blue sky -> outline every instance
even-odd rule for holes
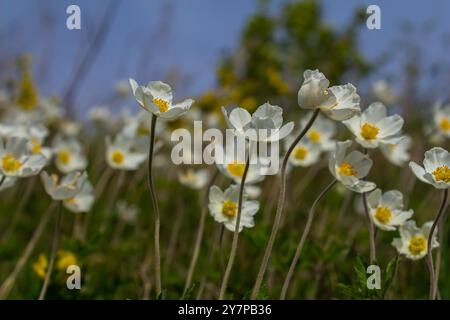
[[[123,2],[104,45],[96,59],[92,68],[83,80],[77,99],[80,109],[106,103],[108,93],[117,81],[131,76],[143,81],[165,78],[168,73],[181,75],[183,84],[178,92],[182,96],[194,95],[214,86],[216,64],[224,53],[230,51],[237,45],[240,33],[246,20],[256,9],[257,0],[129,0]],[[108,0],[43,0],[39,1],[25,0],[0,0],[0,56],[23,52],[32,52],[36,63],[35,71],[41,90],[45,93],[56,93],[64,91],[78,63],[80,54],[85,48],[108,3]],[[425,60],[448,59],[445,49],[440,44],[443,37],[450,34],[450,19],[446,16],[450,11],[450,1],[442,0],[429,1],[421,0],[323,0],[325,20],[338,28],[346,23],[356,7],[378,4],[382,11],[382,30],[372,31],[364,28],[361,33],[361,48],[369,58],[375,58],[387,50],[395,48],[395,41],[412,35],[402,33],[400,26],[406,19],[414,24],[418,44],[424,48],[426,55]],[[82,31],[70,31],[65,28],[66,7],[71,4],[77,4],[81,7]],[[425,21],[434,21],[436,32],[428,33]],[[388,74],[394,74],[399,65],[394,63],[385,70]]]

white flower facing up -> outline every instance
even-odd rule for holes
[[[216,221],[223,224],[229,231],[234,232],[235,230],[238,211],[239,191],[239,186],[232,185],[223,192],[218,186],[212,186],[209,191],[209,202],[208,206],[211,214]],[[240,233],[244,227],[250,228],[254,227],[254,216],[259,209],[259,203],[256,201],[246,201],[246,195],[244,195],[242,201],[242,209],[239,230]]]
[[[424,182],[432,185],[436,188],[441,189],[446,189],[450,187],[450,155],[448,151],[444,149],[439,147],[435,147],[425,152],[425,157],[423,163],[424,167],[421,166],[414,162],[410,162],[409,165],[411,169],[418,179]]]
[[[409,220],[399,228],[400,238],[395,238],[391,244],[397,249],[398,253],[404,255],[408,258],[413,260],[417,260],[421,259],[427,255],[427,250],[428,240],[430,232],[431,227],[433,223],[432,221],[426,223],[420,228],[416,227],[416,222],[412,220]],[[433,232],[431,248],[437,248],[439,244],[436,239],[437,235],[437,228]]]
[[[132,151],[133,141],[125,136],[118,134],[113,141],[108,136],[106,139],[106,158],[107,162],[112,169],[127,170],[136,170],[144,162],[147,157],[145,153],[136,152]]]
[[[9,177],[27,177],[37,175],[47,163],[46,158],[40,154],[31,154],[27,148],[28,140],[24,138],[14,137],[8,139],[5,144],[4,140],[0,138],[0,174]]]
[[[450,104],[447,105],[442,107],[441,103],[436,103],[433,109],[433,118],[437,133],[442,136],[446,137],[450,137]]]
[[[336,141],[332,139],[336,132],[336,126],[334,122],[326,118],[321,115],[319,115],[311,127],[306,134],[306,136],[312,144],[316,145],[323,151],[330,151],[334,149]],[[303,118],[300,122],[300,130],[303,130],[306,126],[310,118],[308,116]]]
[[[295,166],[307,167],[312,165],[318,162],[319,158],[320,158],[321,150],[319,146],[313,143],[308,139],[304,139],[299,142],[295,147],[289,157],[289,163]],[[286,139],[286,148],[289,148],[295,137],[290,137]]]
[[[385,231],[391,231],[395,230],[397,226],[403,225],[407,220],[411,218],[413,214],[413,210],[403,211],[403,196],[401,192],[397,190],[391,190],[384,193],[379,189],[376,189],[367,196],[367,200],[369,209],[369,216],[376,226]]]
[[[187,99],[177,104],[172,104],[172,99],[173,99],[171,87],[166,83],[159,81],[152,81],[146,86],[139,86],[137,82],[133,79],[129,79],[129,81],[134,97],[141,107],[158,117],[167,120],[173,120],[181,116],[189,110],[194,101],[191,99]]]
[[[306,70],[303,75],[304,81],[298,92],[298,103],[301,108],[310,109],[319,109],[326,115],[333,120],[342,121],[350,118],[360,113],[360,98],[356,91],[356,88],[351,84],[329,87],[329,81],[322,73],[317,70]]]
[[[72,212],[76,213],[89,212],[91,209],[95,198],[94,193],[94,189],[92,185],[89,181],[86,181],[78,194],[73,197],[64,200],[63,203],[65,208]]]
[[[80,142],[74,138],[65,139],[60,136],[57,136],[54,141],[53,146],[53,150],[55,157],[55,164],[58,170],[64,173],[68,173],[74,171],[80,171],[86,169],[87,165],[87,158],[83,155],[82,146]]]
[[[46,192],[50,195],[52,199],[57,200],[65,200],[73,198],[81,191],[83,186],[87,180],[87,172],[71,172],[60,179],[56,174],[50,175],[45,171],[41,173],[41,178],[43,182]]]
[[[187,169],[186,171],[182,172],[180,172],[178,176],[180,183],[186,186],[195,190],[199,190],[206,186],[208,182],[209,176],[209,172],[205,169],[201,169],[196,171],[192,169]]]
[[[218,153],[216,153],[216,164],[220,172],[229,178],[233,180],[236,184],[240,184],[245,170],[245,157],[239,153],[233,156],[229,154],[224,154],[223,159],[219,159]],[[245,185],[257,183],[265,179],[264,169],[259,163],[254,163],[253,164],[251,160],[245,181]]]
[[[412,141],[410,136],[404,135],[400,141],[395,144],[380,144],[380,149],[382,153],[386,158],[390,162],[398,166],[403,166],[406,162],[410,160],[409,148],[410,148]]]
[[[381,102],[374,102],[367,109],[362,112],[361,116],[356,116],[343,122],[347,127],[355,136],[358,143],[365,148],[377,148],[381,143],[386,144],[397,144],[402,138],[400,135],[404,120],[400,115],[387,116],[387,109]]]
[[[229,127],[234,130],[234,133],[239,136],[244,136],[251,141],[259,141],[274,142],[285,138],[291,132],[294,127],[293,121],[283,125],[283,110],[280,106],[272,105],[268,102],[256,108],[258,109],[251,115],[247,110],[237,107],[230,110],[222,107],[222,111]]]
[[[351,146],[352,142],[349,140],[336,143],[336,150],[330,154],[329,163],[329,169],[332,175],[347,188],[358,193],[363,193],[371,191],[376,188],[376,185],[372,182],[365,181],[361,179],[367,176],[371,168],[373,163],[369,156],[357,151],[353,151],[347,154],[347,150]]]

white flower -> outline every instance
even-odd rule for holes
[[[135,80],[129,78],[129,81],[133,94],[139,105],[156,116],[160,117],[167,120],[173,120],[187,112],[195,100],[187,99],[177,104],[172,104],[172,90],[169,85],[160,81],[153,81],[148,84],[148,86],[139,86]]]
[[[365,155],[358,151],[353,151],[347,154],[347,150],[352,143],[349,139],[346,141],[336,143],[336,150],[330,154],[329,163],[329,169],[332,175],[347,188],[353,191],[360,193],[369,192],[376,188],[376,185],[372,182],[359,180],[367,176],[373,163],[369,156]]]
[[[298,93],[298,103],[301,108],[310,109],[319,109],[327,116],[334,120],[340,121],[348,119],[360,113],[360,98],[356,91],[356,88],[351,84],[329,87],[329,82],[323,74],[317,70],[306,70],[304,73],[304,81]]]
[[[374,82],[371,89],[373,94],[376,99],[388,105],[392,105],[396,103],[397,99],[396,95],[393,89],[386,81],[382,80],[377,80],[379,81]]]
[[[413,214],[413,210],[403,211],[403,196],[401,192],[397,190],[386,191],[383,195],[381,189],[376,189],[367,196],[367,199],[370,217],[376,226],[385,231],[391,231],[395,230],[397,226],[403,225],[407,220],[411,218]]]
[[[211,214],[216,221],[224,224],[227,229],[233,232],[235,231],[236,221],[238,211],[239,187],[232,185],[223,192],[218,186],[212,186],[209,191],[209,204],[208,206]],[[239,232],[242,231],[243,227],[252,228],[254,225],[254,221],[253,217],[259,209],[259,203],[256,201],[247,201],[245,194],[242,200],[242,207],[241,218],[239,228]]]
[[[45,190],[54,200],[64,200],[72,198],[76,196],[81,190],[83,186],[87,179],[87,172],[71,172],[60,179],[57,175],[54,174],[50,176],[45,171],[41,173],[41,177],[43,181]]]
[[[299,142],[295,147],[289,157],[289,163],[295,166],[307,167],[317,163],[320,157],[321,151],[319,146],[313,143],[308,139],[304,139]],[[293,137],[286,138],[286,149],[290,146],[294,139]]]
[[[94,193],[94,189],[92,185],[89,181],[86,181],[78,194],[73,197],[64,200],[63,204],[68,210],[75,213],[88,212],[91,210],[95,198]]]
[[[306,136],[312,144],[317,145],[323,151],[330,151],[334,149],[336,141],[332,139],[336,132],[336,126],[334,122],[325,118],[325,117],[319,115],[311,127],[306,134]],[[310,116],[308,117],[304,117],[300,122],[300,130],[303,130],[306,126],[309,120]]]
[[[382,153],[388,160],[394,164],[399,166],[403,166],[406,162],[410,160],[410,155],[408,151],[410,147],[412,140],[410,136],[402,136],[401,140],[395,144],[380,144],[380,149]]]
[[[400,115],[387,116],[387,111],[385,106],[379,102],[374,102],[367,109],[362,112],[361,116],[356,116],[343,122],[347,127],[355,136],[358,143],[365,148],[377,148],[381,143],[386,144],[397,144],[402,138],[400,135],[404,120]]]
[[[251,115],[247,110],[238,107],[234,108],[229,112],[222,106],[222,111],[229,127],[234,129],[235,135],[244,136],[251,141],[265,141],[272,142],[280,140],[286,137],[292,130],[294,126],[293,122],[289,122],[283,126],[283,110],[281,107],[273,105],[267,102],[257,108],[257,110]]]
[[[216,152],[216,158],[215,162],[220,172],[229,178],[233,180],[236,184],[240,184],[245,170],[245,161],[244,157],[240,152],[233,156],[229,154],[224,154],[223,159],[219,159],[218,152]],[[264,172],[264,168],[260,166],[259,162],[255,163],[250,163],[245,182],[246,185],[256,183],[261,181],[265,179]]]
[[[118,215],[120,219],[128,223],[133,223],[137,221],[138,211],[138,207],[132,204],[128,204],[125,200],[121,200],[119,201],[118,201],[116,206],[117,208]]]
[[[424,182],[432,185],[436,188],[441,189],[446,189],[450,187],[450,155],[447,150],[439,147],[435,147],[425,152],[425,157],[423,162],[424,168],[416,163],[411,161],[409,165],[411,169],[418,179]]]
[[[111,112],[109,108],[105,106],[98,106],[91,108],[88,113],[89,120],[95,123],[104,123],[106,124],[110,122],[111,118]]]
[[[414,260],[418,260],[422,258],[427,255],[428,239],[433,222],[431,221],[426,223],[420,228],[416,227],[416,222],[412,220],[409,220],[399,228],[400,234],[400,238],[395,238],[392,243],[399,253],[404,255],[408,258]],[[437,227],[434,231],[432,238],[432,242],[431,249],[435,248],[439,246],[439,244],[436,239],[437,233]]]
[[[112,142],[110,137],[106,137],[106,158],[107,162],[111,167],[115,169],[126,170],[135,170],[144,162],[147,157],[146,153],[136,152],[132,151],[133,141],[127,137],[119,134],[115,138]]]
[[[447,105],[442,107],[441,103],[436,103],[433,109],[433,118],[436,129],[439,134],[445,137],[450,137],[450,104]]]
[[[8,139],[5,146],[3,139],[0,137],[0,174],[3,175],[13,177],[26,177],[38,174],[42,169],[46,165],[47,161],[43,155],[39,154],[30,154],[27,147],[28,141],[26,138],[13,137]]]
[[[87,161],[85,157],[82,152],[82,146],[80,142],[74,138],[64,139],[60,136],[57,136],[54,141],[53,146],[55,157],[55,164],[58,170],[64,173],[68,173],[74,171],[80,171],[86,169],[87,165]]]
[[[245,192],[249,199],[257,199],[260,195],[262,191],[260,187],[253,185],[246,185],[245,188],[244,192]]]
[[[67,137],[72,137],[74,138],[80,135],[81,131],[83,127],[81,123],[78,122],[65,119],[59,123],[59,129],[62,134]]]
[[[195,190],[199,190],[203,188],[208,182],[209,177],[209,173],[207,169],[202,169],[195,171],[193,169],[189,169],[184,172],[179,173],[179,176],[178,176],[180,183],[186,186]]]

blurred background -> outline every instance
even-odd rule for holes
[[[449,71],[450,20],[445,16],[450,10],[450,2],[443,0],[430,2],[421,0],[403,1],[359,0],[337,1],[302,1],[262,0],[232,1],[172,0],[96,1],[82,0],[76,1],[54,0],[38,1],[16,0],[0,0],[0,80],[5,81],[17,79],[17,56],[29,54],[34,76],[42,95],[58,95],[62,100],[62,104],[78,117],[83,118],[84,111],[95,105],[106,105],[115,110],[133,101],[116,99],[115,93],[126,88],[126,80],[131,76],[142,82],[158,79],[166,80],[174,86],[177,95],[202,97],[208,108],[217,108],[213,101],[238,103],[251,107],[273,97],[283,96],[292,98],[291,93],[301,84],[301,75],[305,68],[320,68],[335,84],[345,81],[357,81],[359,90],[368,90],[369,84],[378,79],[386,79],[404,98],[398,103],[406,109],[414,98],[426,99],[448,99]],[[81,30],[67,30],[66,25],[66,9],[72,3],[81,7]],[[366,9],[372,3],[381,7],[381,30],[369,30],[366,26]]]

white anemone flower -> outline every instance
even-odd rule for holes
[[[418,179],[424,182],[432,185],[438,189],[446,189],[450,187],[450,155],[448,151],[439,147],[435,147],[425,152],[425,157],[423,162],[424,168],[416,163],[411,161],[409,165],[411,169]]]
[[[239,153],[233,156],[229,154],[224,154],[223,159],[219,159],[218,153],[216,151],[216,158],[215,162],[220,172],[229,178],[233,180],[236,184],[240,184],[245,170],[245,161],[244,157]],[[246,178],[245,184],[252,184],[257,183],[265,179],[265,171],[263,167],[258,162],[253,164],[251,160],[249,166]]]
[[[387,116],[387,109],[381,102],[374,102],[367,109],[362,112],[361,116],[356,116],[343,122],[347,127],[355,136],[358,143],[365,148],[377,148],[381,143],[386,144],[397,144],[402,138],[400,135],[404,120],[400,115]]]
[[[31,154],[27,149],[28,140],[24,138],[12,137],[6,141],[6,146],[3,140],[0,137],[0,174],[9,177],[27,177],[37,175],[47,163],[46,158],[40,154]]]
[[[87,160],[82,151],[82,146],[80,142],[74,138],[65,139],[60,136],[57,136],[54,141],[53,146],[53,150],[55,157],[55,164],[58,170],[64,173],[68,173],[74,171],[80,171],[86,169],[87,165]]]
[[[371,88],[372,93],[376,99],[388,105],[392,105],[396,103],[397,99],[397,97],[392,87],[389,83],[384,80],[379,80],[375,82],[374,82]]]
[[[446,105],[447,106],[442,106],[441,103],[436,103],[433,109],[433,118],[436,129],[439,135],[449,138],[450,136],[450,104]]]
[[[421,228],[416,227],[416,222],[412,220],[409,220],[399,228],[400,238],[395,238],[391,244],[397,249],[398,253],[403,255],[407,257],[408,259],[417,260],[421,259],[427,255],[428,247],[428,240],[433,221],[426,222]],[[435,228],[432,238],[431,249],[437,248],[439,244],[436,238],[437,236],[437,228]]]
[[[365,181],[361,179],[367,176],[371,168],[373,163],[369,156],[357,151],[353,151],[347,154],[347,150],[351,146],[352,142],[349,140],[336,143],[336,150],[330,154],[329,163],[329,169],[332,175],[347,188],[358,193],[363,193],[371,191],[376,188],[376,185],[372,182]]]
[[[237,215],[238,214],[239,186],[232,185],[223,192],[218,186],[212,186],[209,191],[209,202],[208,207],[213,218],[219,223],[223,223],[226,229],[233,232],[235,231]],[[245,193],[242,200],[242,209],[239,230],[240,233],[244,227],[249,228],[254,227],[254,219],[253,217],[259,209],[259,203],[256,201],[247,201]]]
[[[76,213],[89,212],[91,209],[95,198],[94,193],[94,189],[92,185],[89,181],[86,181],[78,194],[73,197],[64,200],[63,203],[65,208],[72,212]]]
[[[384,193],[379,189],[376,189],[367,196],[367,200],[369,209],[369,216],[376,226],[385,231],[391,231],[395,230],[397,226],[403,225],[407,220],[411,218],[413,214],[413,210],[403,211],[403,196],[401,192],[397,190],[391,190]]]
[[[334,122],[322,116],[323,115],[318,115],[317,119],[316,119],[311,127],[306,134],[306,136],[312,144],[317,145],[323,151],[331,151],[334,149],[336,141],[332,139],[336,132],[336,126]],[[311,116],[305,117],[300,121],[300,130],[303,130],[306,126]]]
[[[179,180],[180,183],[186,186],[195,190],[199,190],[205,187],[208,182],[209,178],[209,171],[205,169],[201,169],[196,171],[192,169],[188,169],[184,172],[180,172],[178,176]]]
[[[66,175],[60,179],[58,175],[52,174],[51,176],[46,172],[44,170],[41,174],[45,190],[54,200],[66,200],[75,197],[81,190],[84,184],[87,180],[87,173],[84,171],[83,173],[79,172],[71,172]]]
[[[389,161],[398,166],[403,166],[406,162],[410,160],[409,148],[410,148],[412,141],[411,137],[405,134],[400,141],[395,144],[380,144],[380,149],[382,153],[386,158]]]
[[[108,124],[111,120],[111,112],[109,108],[105,106],[95,106],[90,109],[88,113],[88,117],[91,122],[98,124]]]
[[[118,134],[113,141],[110,137],[106,137],[106,158],[107,162],[112,169],[127,170],[136,170],[144,162],[147,157],[145,153],[136,152],[132,150],[133,141],[125,136]]]
[[[320,147],[312,142],[308,139],[304,139],[297,143],[289,157],[289,163],[295,166],[308,167],[318,162],[320,157],[321,151]],[[294,137],[290,137],[286,139],[286,149],[290,146],[294,139]]]
[[[303,75],[304,81],[298,92],[298,103],[301,108],[308,109],[320,109],[325,115],[334,120],[341,121],[348,119],[360,113],[360,98],[355,87],[351,84],[329,87],[329,80],[318,70],[306,70]]]
[[[133,79],[129,79],[129,81],[134,97],[141,107],[158,117],[167,120],[173,120],[179,117],[188,111],[194,102],[192,99],[187,99],[177,104],[172,104],[172,99],[173,99],[171,87],[166,83],[159,81],[152,81],[146,86],[139,86],[137,82]]]
[[[242,136],[251,141],[259,141],[274,142],[283,139],[288,135],[289,135],[294,127],[293,121],[283,125],[283,109],[280,107],[267,102],[259,107],[253,114],[242,108],[236,107],[229,111],[226,108],[222,107],[222,111],[229,127],[234,130],[234,133],[239,136]]]

